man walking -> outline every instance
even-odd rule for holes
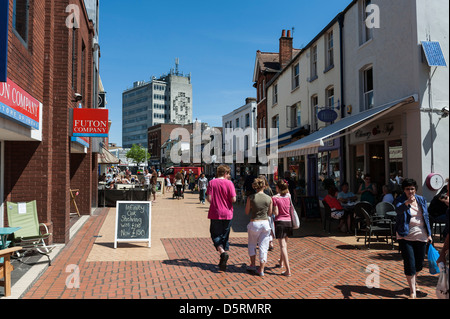
[[[205,204],[206,192],[208,184],[208,180],[205,176],[203,172],[200,176],[199,180],[198,178],[198,183],[199,195],[200,203]]]
[[[219,266],[220,270],[225,271],[229,256],[227,252],[229,249],[229,237],[233,215],[233,203],[236,202],[236,193],[233,183],[229,180],[231,171],[229,166],[222,164],[217,169],[216,178],[210,181],[207,190],[207,199],[210,204],[208,215],[208,219],[210,219],[210,232],[213,243],[216,249],[220,254],[220,259]]]

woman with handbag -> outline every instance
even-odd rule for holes
[[[395,229],[404,264],[404,271],[410,290],[410,299],[416,299],[417,284],[416,282],[417,274],[423,269],[423,265],[427,242],[432,242],[431,231],[426,201],[423,197],[416,194],[417,188],[417,184],[415,180],[407,178],[402,181],[403,194],[396,198],[394,203],[397,215]]]
[[[288,183],[284,180],[279,180],[276,185],[276,190],[277,194],[272,197],[273,205],[273,212],[275,216],[275,235],[279,242],[281,252],[280,254],[279,267],[284,267],[287,269],[281,275],[287,276],[291,276],[291,271],[289,263],[287,247],[287,239],[292,236],[293,232],[292,222],[291,215],[291,198],[288,187]]]
[[[256,193],[248,196],[245,211],[246,214],[250,216],[250,221],[247,227],[248,233],[248,250],[251,262],[248,271],[255,272],[260,276],[264,276],[264,268],[267,261],[267,256],[269,247],[271,227],[270,228],[269,219],[272,214],[272,198],[264,193],[265,185],[265,180],[256,177],[252,185],[256,192]],[[259,248],[259,258],[260,266],[258,270],[256,268],[256,253],[257,245]]]

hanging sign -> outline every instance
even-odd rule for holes
[[[78,108],[74,108],[73,111],[73,127],[72,131],[74,137],[108,137],[109,126],[108,123],[108,109],[96,109]]]
[[[333,122],[337,119],[338,115],[334,110],[330,109],[324,109],[319,112],[317,116],[320,121],[327,122]]]

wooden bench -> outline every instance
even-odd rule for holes
[[[3,279],[3,281],[0,281],[0,286],[4,286],[4,293],[5,297],[7,297],[11,295],[11,273],[14,269],[10,262],[10,258],[13,253],[22,249],[22,247],[11,247],[13,248],[9,248],[1,250],[0,251],[0,258],[4,257],[3,258],[3,263],[0,263],[0,279]]]

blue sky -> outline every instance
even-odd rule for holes
[[[148,81],[154,76],[158,77],[169,72],[175,66],[175,57],[180,59],[180,72],[192,73],[193,97],[193,117],[214,126],[222,126],[221,116],[245,104],[246,97],[256,97],[256,92],[252,80],[256,51],[278,52],[279,40],[283,29],[294,29],[294,48],[301,48],[307,44],[340,12],[345,9],[352,0],[324,0],[320,1],[300,0],[271,1],[267,0],[230,0],[226,1],[208,0],[166,0],[162,1],[146,0],[101,0],[100,5],[100,29],[99,33],[101,50],[100,71],[103,84],[107,93],[108,107],[112,124],[109,137],[111,142],[122,145],[122,92],[132,86],[133,82],[141,80]]]

